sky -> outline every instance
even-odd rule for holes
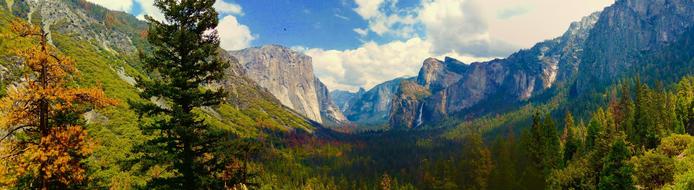
[[[214,7],[220,14],[220,23],[218,27],[222,49],[234,50],[271,44],[283,45],[312,56],[315,75],[332,90],[336,89],[354,91],[360,88],[368,89],[385,81],[404,76],[416,76],[424,60],[429,57],[442,58],[449,56],[467,63],[505,57],[521,49],[529,48],[536,43],[560,36],[571,23],[612,4],[615,0],[217,0]],[[163,16],[153,5],[154,0],[86,0],[114,10],[127,12],[143,19],[145,14],[162,21]]]

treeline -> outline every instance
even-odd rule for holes
[[[460,162],[442,161],[441,166],[429,171],[439,171],[435,188],[446,189],[643,189],[694,189],[694,170],[690,169],[694,162],[694,139],[691,135],[694,131],[694,108],[692,103],[694,98],[694,77],[686,77],[669,90],[660,85],[652,88],[637,79],[620,83],[608,93],[609,104],[592,112],[591,117],[586,121],[578,121],[568,112],[561,122],[549,115],[535,114],[531,126],[523,131],[518,138],[511,132],[494,140],[489,146],[480,143],[481,134],[471,132],[465,139],[464,153]],[[449,176],[463,176],[458,178]]]
[[[509,128],[490,131],[471,125],[454,134],[461,136],[451,136],[447,130],[369,132],[349,136],[330,143],[305,142],[299,147],[289,147],[290,153],[275,150],[279,155],[270,157],[262,163],[266,173],[261,174],[262,186],[289,189],[509,189],[635,189],[640,188],[693,189],[694,182],[694,155],[694,138],[690,136],[692,132],[692,104],[694,97],[694,77],[687,77],[672,86],[656,85],[651,87],[637,79],[621,82],[605,94],[608,100],[606,105],[589,112],[590,117],[584,118],[575,117],[569,112],[557,117],[548,113],[531,113],[531,122],[527,127]]]

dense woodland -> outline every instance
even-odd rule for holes
[[[112,55],[84,50],[92,47],[58,33],[52,34],[55,44],[47,44],[47,33],[37,26],[2,12],[0,33],[12,43],[0,43],[0,47],[14,50],[3,54],[11,54],[24,61],[15,74],[23,80],[6,92],[4,78],[0,90],[0,189],[385,189],[694,189],[694,136],[694,93],[694,76],[685,77],[674,83],[642,80],[639,76],[622,79],[620,83],[598,88],[592,99],[569,100],[572,96],[561,96],[510,112],[468,121],[449,121],[427,128],[408,130],[386,130],[349,133],[323,128],[312,130],[307,126],[292,131],[280,130],[271,120],[255,121],[249,115],[261,117],[268,112],[242,110],[233,106],[225,91],[214,86],[230,63],[218,56],[219,40],[215,33],[206,32],[217,25],[217,15],[212,7],[213,1],[186,1],[164,0],[157,3],[167,17],[167,23],[148,18],[147,48],[137,56],[147,74],[137,75],[137,88],[111,82],[105,68],[81,63],[105,63]],[[243,126],[224,128],[224,121],[204,115],[203,107],[214,107]],[[111,116],[108,124],[88,122],[82,117],[96,109]],[[294,117],[278,114],[282,121],[297,122]],[[137,68],[125,65],[130,71]]]

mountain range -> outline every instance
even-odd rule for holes
[[[465,63],[448,56],[444,60],[426,57],[417,76],[408,78],[397,78],[378,85],[368,90],[362,89],[355,92],[328,89],[313,72],[312,58],[279,44],[223,52],[232,63],[223,86],[230,91],[230,100],[241,114],[254,113],[251,120],[270,120],[276,128],[306,128],[320,124],[336,127],[351,125],[388,127],[396,129],[408,129],[432,125],[449,120],[468,120],[492,114],[502,114],[532,103],[541,104],[557,97],[585,98],[604,91],[606,87],[626,77],[641,75],[646,81],[663,80],[671,82],[684,75],[692,73],[692,48],[692,25],[694,21],[694,5],[687,0],[663,0],[659,1],[631,0],[619,0],[613,5],[571,24],[567,31],[559,37],[541,42],[528,49],[521,50],[505,58],[483,62]],[[144,76],[136,59],[137,51],[149,48],[144,39],[145,23],[126,13],[111,11],[81,0],[5,1],[1,3],[16,17],[26,19],[58,33],[85,43],[101,56],[120,58],[106,61],[105,65],[94,65],[117,77],[116,83],[133,92],[134,77]],[[224,122],[235,119],[222,117],[219,109],[207,109],[210,115]],[[12,76],[8,65],[4,65],[3,82],[10,85]],[[60,47],[63,42],[53,37],[53,43]],[[87,76],[94,74],[85,69]],[[106,84],[107,88],[117,84]]]

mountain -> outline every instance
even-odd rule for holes
[[[326,85],[321,82],[317,77],[315,82],[317,97],[319,102],[319,106],[321,114],[321,118],[324,125],[331,126],[339,126],[344,125],[349,123],[349,122],[340,109],[335,103],[330,95],[330,92]]]
[[[248,48],[241,50],[227,52],[232,56],[236,57],[244,67],[245,75],[267,90],[275,96],[283,105],[300,113],[304,116],[319,123],[327,123],[338,124],[344,122],[345,118],[340,111],[330,99],[327,87],[314,75],[311,57],[285,47],[277,45],[267,45],[262,47],[252,48]]]
[[[580,22],[573,23],[568,31],[561,37],[539,43],[530,49],[519,51],[504,59],[497,59],[487,62],[478,62],[466,64],[452,58],[447,58],[443,61],[430,58],[425,60],[416,81],[410,82],[401,86],[407,86],[407,90],[401,90],[394,98],[394,106],[390,118],[390,125],[397,128],[411,128],[420,126],[424,124],[440,122],[450,117],[472,118],[493,112],[501,112],[541,94],[549,92],[552,88],[563,84],[565,79],[570,79],[575,72],[576,68],[580,61],[577,57],[581,50],[581,45],[586,37],[586,33],[596,21],[598,13],[583,18]]]
[[[387,125],[392,104],[392,98],[399,90],[401,81],[412,79],[397,78],[375,86],[371,89],[367,91],[361,89],[356,93],[352,93],[343,91],[339,91],[331,93],[331,97],[335,100],[337,100],[336,103],[349,121],[362,126],[378,126]]]
[[[349,101],[354,97],[360,94],[363,94],[364,90],[363,88],[359,88],[361,89],[356,93],[348,91],[342,90],[337,89],[329,92],[329,95],[335,105],[343,112],[349,107]]]
[[[2,16],[1,31],[4,35],[13,35],[8,23],[14,19],[26,20],[39,25],[50,34],[50,42],[64,54],[75,59],[77,69],[81,72],[79,85],[92,85],[101,84],[108,95],[119,100],[121,104],[114,110],[96,110],[97,114],[89,114],[101,116],[110,122],[103,125],[136,126],[137,116],[128,108],[127,101],[138,100],[137,90],[134,86],[136,77],[148,77],[138,57],[138,50],[147,51],[151,49],[145,40],[147,24],[131,15],[123,12],[111,11],[83,0],[46,0],[6,1],[2,0],[0,4]],[[231,130],[243,136],[260,134],[264,128],[279,130],[291,130],[300,129],[310,131],[315,130],[315,124],[289,109],[282,107],[276,98],[242,74],[246,72],[236,59],[222,51],[221,55],[227,57],[231,64],[227,71],[222,86],[229,92],[228,103],[214,108],[205,108],[206,117],[217,126]],[[3,61],[0,65],[0,84],[3,91],[19,80],[19,76],[13,75],[16,65]],[[0,41],[0,60],[13,60],[12,49],[30,45],[26,43],[19,43],[12,40]],[[263,121],[262,127],[255,121]],[[132,130],[140,131],[135,126]]]
[[[393,101],[390,110],[384,109],[379,112],[374,112],[369,109],[355,109],[352,105],[371,105],[371,100],[352,97],[348,108],[343,110],[349,119],[370,118],[382,118],[385,112],[390,126],[396,128],[412,128],[427,124],[432,125],[448,119],[471,119],[489,114],[502,113],[516,109],[531,102],[542,103],[560,94],[567,94],[574,99],[586,98],[604,90],[608,86],[626,77],[641,76],[648,82],[659,80],[666,82],[673,82],[694,71],[692,64],[692,42],[694,18],[694,4],[686,0],[669,0],[657,1],[635,0],[619,0],[613,5],[571,24],[569,28],[562,36],[541,42],[528,49],[521,50],[503,59],[465,64],[452,58],[447,58],[443,61],[432,58],[425,59],[417,77],[410,80],[398,80],[401,84],[383,83],[396,87],[392,89],[393,94],[378,97],[385,102]]]
[[[694,3],[690,0],[661,0],[657,1],[635,0],[620,0],[603,11],[585,43],[585,50],[582,57],[584,62],[580,66],[581,73],[573,90],[578,95],[589,93],[598,90],[591,87],[598,85],[602,86],[613,83],[620,79],[637,73],[647,81],[660,80],[667,82],[678,81],[683,74],[692,74],[692,58],[694,54],[692,40],[694,29]]]

